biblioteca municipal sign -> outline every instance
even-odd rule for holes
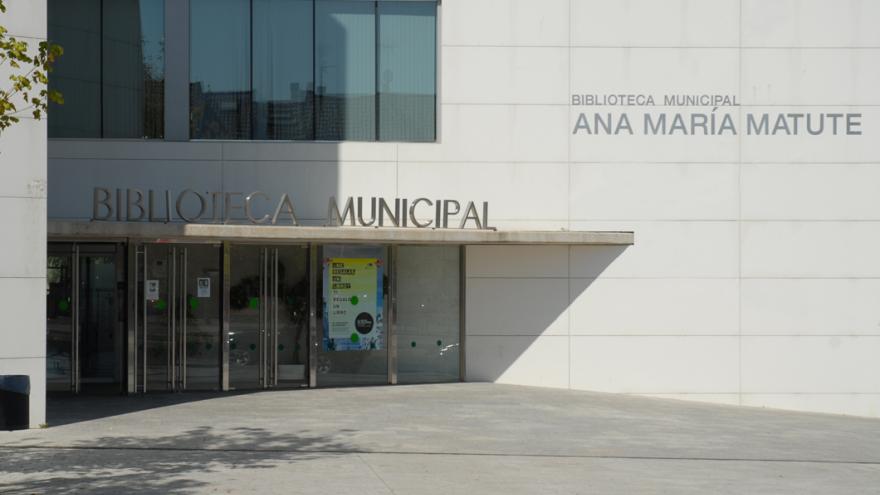
[[[258,190],[247,194],[240,192],[201,192],[190,189],[174,192],[167,190],[115,189],[94,187],[92,201],[92,221],[158,222],[167,223],[179,220],[188,223],[236,223],[242,221],[255,224],[299,226],[293,201],[286,192],[276,199]],[[455,200],[419,198],[413,200],[397,198],[391,200],[380,197],[348,197],[342,204],[334,197],[329,197],[326,226],[395,227],[496,230],[488,225],[488,202],[482,202],[479,209],[474,201],[463,203]],[[262,215],[255,214],[254,210],[265,211]]]

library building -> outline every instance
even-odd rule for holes
[[[0,330],[0,375],[25,378],[31,428],[45,423],[47,395],[125,395],[480,381],[863,416],[880,416],[880,55],[879,5],[860,1],[659,0],[8,0],[10,34],[62,46],[47,86],[63,95],[42,120],[25,119],[0,134],[0,219],[7,233],[0,268],[0,309],[9,316]]]

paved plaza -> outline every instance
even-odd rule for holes
[[[177,394],[124,397],[82,397],[49,400],[49,429],[0,433],[0,493],[48,493],[169,494],[189,493],[444,494],[746,493],[791,494],[880,493],[880,420],[712,405],[607,394],[471,383],[461,384],[278,391],[231,394]]]

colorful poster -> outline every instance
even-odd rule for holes
[[[383,296],[383,269],[381,260],[374,258],[326,258],[324,262],[323,274],[324,296],[324,349],[330,351],[381,350],[384,344]]]

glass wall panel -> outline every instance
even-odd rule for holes
[[[315,14],[316,36],[315,77],[317,84],[317,119],[316,140],[343,140],[372,141],[376,139],[376,120],[375,95],[376,89],[375,66],[376,57],[375,18],[375,5],[372,1],[317,1]]]
[[[48,391],[70,391],[73,383],[72,372],[73,328],[72,312],[73,308],[72,286],[73,282],[72,267],[72,258],[70,254],[55,253],[49,252],[47,259],[47,299],[46,303],[47,331],[46,375]]]
[[[231,270],[229,340],[230,348],[229,370],[230,386],[235,389],[262,388],[264,376],[268,386],[295,386],[305,381],[308,356],[309,303],[308,248],[292,246],[268,247],[235,244],[231,248]]]
[[[261,311],[262,299],[262,282],[261,277],[263,260],[262,255],[263,248],[256,246],[231,246],[231,263],[229,304],[230,308],[229,325],[229,376],[230,386],[234,388],[258,388],[260,379],[260,355],[262,315]]]
[[[103,118],[104,138],[163,138],[164,120],[164,0],[114,0],[103,2]]]
[[[217,246],[205,245],[190,245],[185,248],[186,256],[185,264],[186,270],[183,274],[185,294],[184,307],[180,310],[186,318],[183,334],[179,338],[185,338],[186,388],[190,390],[214,390],[220,388],[220,365],[221,297],[220,250]]]
[[[306,370],[308,358],[309,302],[308,249],[300,247],[283,247],[278,249],[277,299],[278,311],[278,344],[277,348],[278,370],[278,385],[283,386],[301,383],[306,380],[307,375]]]
[[[190,0],[190,75],[191,139],[251,139],[251,87],[250,0]]]
[[[86,247],[80,247],[79,268],[79,306],[78,310],[79,330],[79,371],[83,392],[121,392],[123,377],[123,352],[125,339],[121,312],[124,305],[120,304],[118,293],[119,270],[121,266],[117,265],[117,256],[98,254],[100,252],[115,249],[113,245],[100,245],[89,248],[90,253],[85,252]]]
[[[49,88],[63,93],[65,103],[60,105],[50,102],[48,112],[48,137],[77,138],[101,138],[101,27],[100,0],[48,0],[48,39],[64,47],[64,55],[59,59],[50,75]]]
[[[137,366],[142,367],[146,361],[146,389],[151,392],[169,390],[173,390],[173,381],[170,367],[172,358],[170,353],[174,347],[172,343],[171,319],[172,303],[171,284],[173,280],[171,249],[163,245],[146,245],[145,249],[147,262],[146,269],[146,281],[142,280],[139,294],[145,306],[145,315],[146,339],[142,334],[137,343],[140,360]],[[143,287],[147,280],[155,284],[155,293],[143,294]],[[146,341],[146,350],[143,349],[144,341]]]
[[[402,246],[398,248],[397,271],[397,309],[398,383],[418,383],[459,381],[460,325],[460,285],[459,248],[455,246]]]
[[[253,31],[254,139],[314,140],[313,19],[313,0],[253,0]]]
[[[64,53],[50,75],[50,87],[61,92],[66,100],[63,105],[49,104],[49,137],[162,138],[164,130],[164,0],[50,0],[48,4],[48,23],[49,39],[63,47]]]
[[[378,6],[379,12],[379,141],[420,141],[429,142],[435,140],[436,82],[436,4],[432,2],[380,2]]]
[[[388,311],[388,281],[386,248],[375,246],[339,246],[325,246],[320,255],[323,276],[319,276],[318,296],[323,306],[319,327],[323,332],[323,337],[318,349],[317,386],[388,384],[388,357],[384,316]],[[338,323],[346,317],[353,321],[345,329],[346,338],[334,338],[338,333]],[[333,262],[345,264],[335,268],[345,270],[365,269],[364,273],[341,274],[333,270]],[[370,329],[357,325],[355,331],[350,330],[359,319],[369,323]],[[371,261],[379,267],[375,271],[365,270]],[[350,284],[351,296],[345,294],[346,288],[335,284]],[[374,274],[377,278],[372,280],[362,274]],[[355,307],[339,308],[343,303]],[[381,332],[371,331],[377,327],[381,327]],[[381,304],[377,300],[378,296],[382,298]],[[381,273],[381,283],[377,280]]]

